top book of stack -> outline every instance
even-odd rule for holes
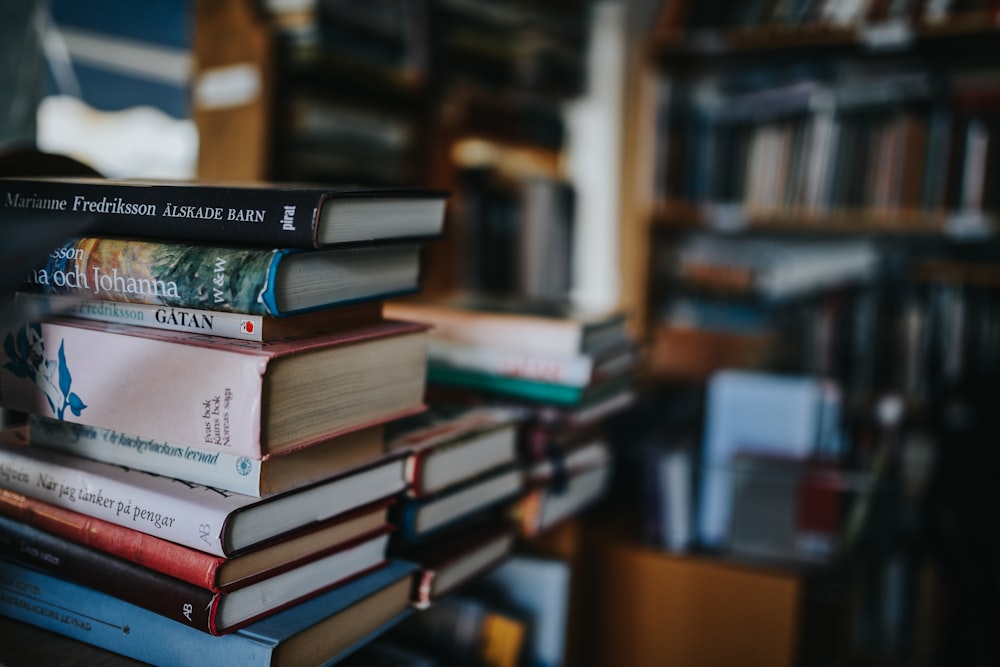
[[[90,235],[121,236],[304,249],[405,238],[430,238],[442,234],[446,192],[432,189],[346,187],[264,183],[222,184],[165,181],[54,177],[50,178],[0,178],[0,212],[8,216],[13,212],[85,220]]]

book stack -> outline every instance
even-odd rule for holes
[[[525,490],[515,512],[521,536],[535,536],[561,523],[601,497],[609,483],[612,458],[602,426],[606,419],[628,407],[634,399],[632,379],[637,353],[626,329],[624,315],[619,312],[587,314],[553,303],[496,301],[477,297],[445,302],[391,301],[385,311],[395,317],[431,324],[428,358],[429,400],[474,402],[520,409],[522,424],[518,458],[525,477]]]
[[[503,562],[514,550],[516,531],[508,516],[510,508],[523,496],[525,477],[519,462],[518,438],[521,417],[517,410],[496,406],[431,405],[427,412],[403,418],[387,425],[387,451],[406,453],[407,490],[392,511],[400,529],[393,537],[390,552],[420,565],[413,596],[415,607],[426,609],[460,586]]]
[[[30,273],[17,298],[23,321],[4,334],[0,361],[0,405],[30,415],[26,425],[5,431],[0,456],[0,614],[147,662],[159,664],[316,664],[336,660],[401,618],[409,607],[414,565],[388,556],[390,507],[406,487],[407,453],[384,451],[383,424],[422,410],[426,370],[426,325],[383,318],[381,300],[418,289],[421,244],[443,228],[444,195],[432,191],[327,190],[261,185],[239,187],[93,180],[11,179],[0,182],[5,215],[16,216],[21,210],[87,220],[87,237],[73,238],[50,252],[46,263]]]

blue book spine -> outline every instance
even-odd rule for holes
[[[209,664],[248,667],[269,665],[273,646],[235,634],[218,637],[201,632],[106,594],[71,583],[5,559],[0,561],[0,613],[16,620],[138,660],[156,665],[196,666]]]
[[[397,560],[372,573],[233,633],[221,636],[209,635],[111,596],[36,570],[5,558],[0,558],[0,614],[37,627],[153,665],[202,667],[206,665],[241,667],[272,666],[275,650],[284,642],[400,579],[411,577],[417,566],[409,562]],[[364,635],[349,648],[326,660],[326,665],[338,660],[391,627],[409,612],[404,610]]]

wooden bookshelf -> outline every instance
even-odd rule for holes
[[[965,153],[952,153],[965,142],[966,120],[978,114],[988,126],[999,112],[985,103],[987,95],[963,102],[1000,83],[1000,58],[995,57],[1000,31],[996,16],[985,12],[950,15],[939,21],[884,17],[842,25],[768,20],[740,27],[688,23],[686,14],[711,5],[728,12],[749,3],[669,1],[636,39],[626,91],[628,127],[624,130],[627,192],[621,229],[623,280],[648,347],[644,378],[647,387],[698,386],[719,368],[748,367],[802,373],[783,353],[797,348],[778,336],[673,326],[664,318],[665,304],[678,297],[703,297],[721,302],[741,302],[753,295],[699,293],[670,270],[673,253],[687,239],[704,237],[824,243],[850,239],[871,240],[885,259],[877,281],[832,296],[828,305],[821,294],[790,303],[781,313],[804,318],[811,308],[828,318],[854,294],[875,293],[888,330],[867,341],[886,366],[916,339],[903,340],[904,323],[943,335],[946,310],[997,298],[1000,251],[993,186],[983,190],[983,206],[966,207],[961,197],[962,169],[993,184],[993,167],[969,167]],[[939,167],[950,193],[934,204],[873,203],[860,198],[811,207],[787,195],[766,206],[742,199],[739,178],[710,171],[696,142],[706,135],[722,147],[717,118],[697,105],[715,103],[712,112],[739,114],[742,99],[735,94],[847,71],[886,77],[907,72],[929,72],[934,83],[920,102],[902,98],[888,101],[880,112],[947,115],[954,136],[943,154],[921,156],[917,171],[924,175]],[[811,593],[793,571],[777,571],[775,587],[750,593],[731,570],[740,565],[701,556],[664,554],[625,539],[601,544],[599,584],[610,601],[598,664],[743,664],[799,664],[801,643],[816,627],[804,625],[803,602]],[[848,648],[851,627],[857,627],[859,607],[842,608],[828,621],[843,643],[836,649],[843,664],[925,664],[940,648],[940,620],[921,626],[933,614],[914,602],[915,623],[921,628],[903,657],[877,647]],[[729,615],[713,625],[705,608],[720,583],[727,582],[732,614],[746,613],[765,598],[784,600],[771,613],[784,634],[755,633],[757,641],[733,655],[722,655],[744,639],[739,629],[728,630]],[[908,415],[919,421],[941,409],[939,389],[924,387],[914,394],[899,374],[887,373],[873,392],[855,389],[845,377],[847,410],[854,416],[874,413],[878,395],[898,390]],[[715,170],[749,158],[750,148],[733,141],[740,151],[719,149]],[[813,118],[830,98],[816,99],[816,105],[772,113],[773,118]],[[996,364],[967,365],[964,372],[990,384],[1000,378]],[[934,384],[940,360],[924,360],[910,376]],[[756,119],[749,113],[732,122],[741,128],[766,126],[769,110]],[[759,163],[745,169],[760,173],[781,163],[791,174],[794,157]],[[774,143],[775,153],[791,154],[796,130],[785,128],[787,144]],[[875,141],[867,129],[853,135],[859,154]],[[731,646],[718,646],[702,625],[732,640]],[[991,320],[985,310],[964,320],[972,327]],[[987,345],[968,358],[990,359]],[[691,183],[707,174],[719,181]],[[841,80],[831,77],[833,99]],[[755,651],[775,650],[765,658]]]

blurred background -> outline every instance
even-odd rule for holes
[[[671,665],[1000,665],[1000,505],[997,488],[1000,357],[1000,257],[996,223],[1000,128],[1000,5],[976,0],[365,0],[50,0],[3,5],[2,140],[7,152],[28,148],[75,158],[105,176],[236,181],[261,180],[441,187],[452,191],[445,237],[428,248],[423,291],[434,296],[468,292],[559,301],[625,312],[642,351],[637,404],[612,424],[619,459],[612,494],[595,510],[544,545],[574,563],[573,601],[558,664]]]

